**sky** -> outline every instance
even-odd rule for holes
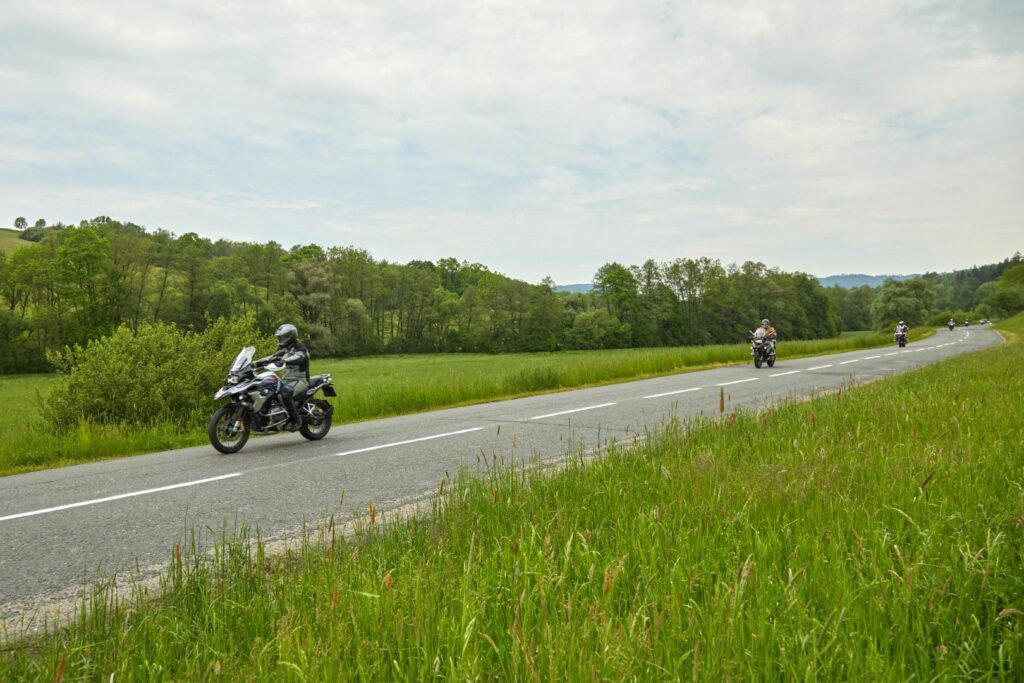
[[[278,2],[5,0],[0,19],[0,226],[12,226],[16,216],[72,223],[101,214],[146,226],[233,240],[360,247],[394,263],[454,256],[533,283],[548,275],[560,284],[589,281],[602,264],[708,256],[729,263],[750,260],[814,274],[938,272],[1001,260],[1024,248],[1024,7],[1020,0],[944,2],[647,2],[454,1]]]

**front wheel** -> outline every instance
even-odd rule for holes
[[[774,356],[770,356],[767,361],[767,363],[770,368],[774,366],[776,360]]]
[[[230,454],[238,452],[246,443],[250,434],[250,425],[248,417],[244,412],[239,413],[239,407],[235,405],[225,405],[218,409],[211,418],[208,428],[208,435],[212,446],[221,453]]]
[[[319,399],[312,399],[307,401],[303,409],[304,419],[299,431],[302,436],[309,440],[319,440],[325,437],[331,428],[332,418],[332,411],[329,402]]]
[[[761,357],[758,355],[754,357],[754,364],[756,368],[760,369],[762,365],[762,361]]]

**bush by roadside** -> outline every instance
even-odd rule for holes
[[[111,335],[91,342],[85,347],[66,348],[64,354],[51,354],[49,360],[64,376],[48,396],[42,408],[43,417],[54,432],[63,433],[83,423],[119,425],[133,427],[169,425],[179,428],[194,426],[207,417],[210,411],[210,397],[222,381],[227,368],[243,346],[253,344],[267,352],[274,347],[273,340],[258,334],[250,319],[227,320],[220,319],[201,332],[185,332],[169,324],[144,325],[135,333],[123,326]]]

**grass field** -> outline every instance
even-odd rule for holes
[[[473,354],[431,354],[342,359],[313,360],[312,373],[332,372],[339,397],[334,399],[336,424],[599,384],[688,371],[732,363],[751,362],[747,344],[713,346],[497,355]],[[82,424],[74,433],[54,437],[38,418],[37,394],[43,397],[57,376],[21,376],[0,378],[15,407],[0,418],[0,475],[91,460],[203,444],[207,439],[204,418],[190,431],[182,432],[168,426],[128,429],[107,425]],[[865,348],[891,343],[890,336],[868,333],[834,339],[780,343],[779,351],[782,358]],[[918,338],[930,330],[915,330]],[[216,408],[211,398],[210,413]]]
[[[49,638],[7,643],[0,658],[0,679],[185,680],[467,680],[679,680],[1022,680],[1024,665],[1024,426],[1018,414],[1024,393],[1024,315],[1005,325],[1016,337],[999,348],[954,359],[891,379],[759,413],[738,413],[717,422],[678,423],[589,464],[570,454],[562,471],[496,466],[486,477],[457,476],[428,517],[399,520],[364,518],[352,542],[337,537],[329,523],[285,555],[268,558],[257,541],[229,540],[210,555],[175,552],[158,600],[140,594],[119,603],[98,591],[76,625]]]
[[[31,242],[20,239],[20,231],[6,228],[0,228],[0,252],[9,252],[26,245],[31,244]]]

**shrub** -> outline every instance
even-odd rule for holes
[[[124,325],[107,337],[92,341],[85,347],[65,348],[64,354],[50,354],[50,361],[64,376],[52,390],[42,408],[42,414],[55,432],[64,432],[83,423],[117,424],[142,427],[168,423],[181,429],[200,425],[213,408],[212,395],[220,385],[229,366],[242,347],[251,343],[267,352],[274,347],[273,339],[259,336],[251,319],[228,321],[220,319],[201,333],[185,332],[169,324],[144,325],[135,334]]]

